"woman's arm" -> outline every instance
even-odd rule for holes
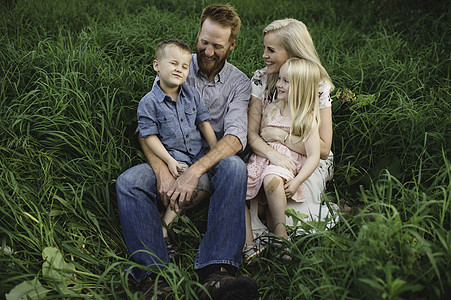
[[[262,130],[261,138],[268,142],[273,141],[277,141],[283,143],[292,150],[301,154],[306,155],[306,150],[304,144],[299,136],[292,135],[287,138],[287,132],[283,129],[272,127],[267,127]],[[320,159],[327,159],[331,148],[333,131],[332,128],[332,115],[330,106],[325,108],[320,109],[320,124],[319,128],[320,146]]]
[[[207,142],[211,150],[213,148],[217,141],[217,139],[214,131],[211,125],[208,121],[203,121],[205,122],[202,122],[197,125],[201,133]]]
[[[296,168],[294,163],[291,159],[280,153],[270,146],[264,141],[260,135],[260,129],[262,118],[262,101],[254,96],[251,96],[248,113],[248,142],[253,152],[258,155],[269,159],[272,164],[278,165],[286,168],[294,172],[295,172]]]
[[[320,146],[320,159],[327,159],[328,156],[331,149],[333,135],[332,120],[332,112],[331,107],[328,107],[320,109],[320,124],[319,128]]]

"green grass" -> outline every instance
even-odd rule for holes
[[[294,17],[306,23],[316,44],[317,50],[336,87],[333,96],[335,175],[328,187],[327,201],[338,203],[340,199],[368,207],[368,212],[350,217],[340,213],[338,225],[326,231],[323,224],[310,224],[317,228],[316,233],[297,237],[290,242],[293,258],[289,263],[275,260],[272,252],[239,270],[250,275],[259,282],[261,299],[444,299],[451,287],[450,179],[451,175],[450,158],[450,42],[449,9],[445,1],[321,1],[232,1],[244,23],[230,61],[249,76],[262,66],[262,29],[275,18]],[[24,282],[47,298],[136,298],[132,280],[125,271],[129,256],[123,240],[118,216],[114,183],[120,173],[144,159],[133,133],[136,126],[136,110],[139,100],[151,87],[155,74],[151,67],[154,47],[161,40],[169,37],[182,38],[194,47],[201,10],[209,1],[89,1],[7,1],[0,2],[0,230],[0,296],[22,290]],[[163,275],[176,291],[176,299],[194,299],[194,292],[198,287],[193,267],[194,255],[206,225],[206,207],[201,207],[179,218],[172,229],[176,244],[184,253],[180,263],[171,265]]]

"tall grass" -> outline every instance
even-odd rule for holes
[[[450,49],[448,17],[449,9],[444,1],[320,1],[247,1],[230,1],[237,9],[244,23],[230,61],[250,76],[262,66],[262,28],[275,19],[293,17],[304,21],[310,30],[320,56],[336,87],[333,96],[335,175],[328,187],[327,201],[338,203],[342,199],[367,208],[353,217],[339,212],[337,226],[326,231],[323,224],[301,224],[316,227],[315,233],[296,237],[288,245],[292,251],[292,261],[283,262],[274,258],[274,250],[239,270],[250,275],[259,282],[261,299],[378,299],[445,298],[451,286],[450,181]],[[46,297],[111,298],[138,297],[125,267],[131,262],[121,234],[114,185],[117,175],[144,159],[134,136],[137,102],[150,89],[155,75],[151,67],[154,47],[160,40],[170,37],[182,38],[194,47],[201,9],[211,1],[87,1],[10,1],[0,2],[0,215],[0,295],[10,294],[24,282]],[[195,290],[199,288],[193,268],[193,259],[206,225],[206,207],[199,207],[180,217],[169,232],[183,253],[181,260],[159,274],[169,281],[179,299],[193,299]],[[52,264],[44,253],[53,253],[60,260]]]

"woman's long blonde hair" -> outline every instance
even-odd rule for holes
[[[318,131],[320,121],[319,106],[319,91],[318,93],[319,82],[321,78],[321,70],[317,63],[307,59],[291,58],[286,61],[288,65],[288,76],[289,84],[288,103],[290,110],[291,118],[290,135],[293,134],[301,137],[303,141],[307,140],[310,135],[316,131]]]
[[[286,18],[286,19],[276,20],[267,26],[263,31],[263,36],[271,32],[276,32],[279,37],[283,47],[291,57],[296,57],[306,59],[317,64],[320,70],[320,80],[328,82],[333,90],[334,87],[328,73],[322,65],[314,46],[313,40],[312,39],[305,24],[298,20]],[[267,83],[270,95],[275,92],[275,86],[278,78],[278,74],[268,74]]]

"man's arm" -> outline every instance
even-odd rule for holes
[[[262,130],[261,136],[264,140],[268,142],[274,141],[278,141],[283,143],[292,150],[301,154],[306,155],[306,149],[304,144],[299,136],[293,135],[286,139],[287,133],[286,131],[280,128],[271,127],[267,127]],[[327,159],[331,148],[333,131],[332,126],[332,113],[330,107],[325,107],[327,108],[320,109],[320,124],[319,128],[320,144],[320,159]]]
[[[232,135],[226,135],[216,143],[216,145],[205,155],[188,168],[172,185],[167,193],[170,197],[171,207],[178,211],[179,206],[183,206],[184,202],[190,200],[200,177],[223,159],[229,156],[234,155],[243,148],[238,138]]]

